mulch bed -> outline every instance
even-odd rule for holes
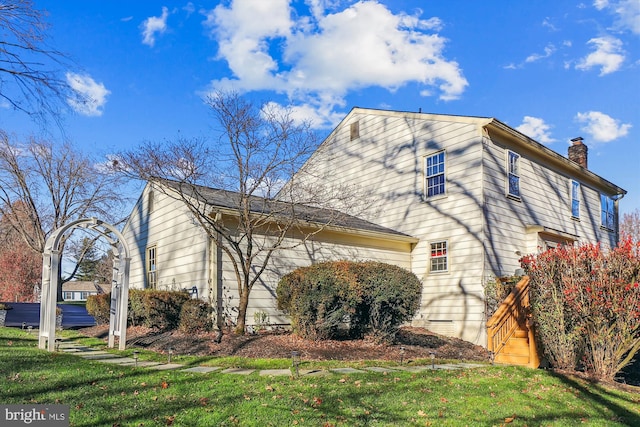
[[[290,358],[293,351],[298,351],[304,360],[343,360],[348,361],[371,360],[397,360],[430,359],[432,352],[437,359],[452,359],[474,361],[489,361],[489,355],[484,348],[459,339],[438,335],[421,328],[402,327],[398,335],[398,343],[391,345],[377,343],[369,339],[355,340],[330,340],[314,341],[303,339],[288,332],[268,332],[244,335],[225,334],[219,344],[214,341],[216,334],[185,334],[178,331],[163,332],[143,327],[130,327],[127,331],[127,345],[166,353],[170,347],[175,354],[210,356],[232,356],[256,358]],[[81,333],[87,336],[106,338],[108,334],[108,325],[101,325],[96,327],[81,329]]]

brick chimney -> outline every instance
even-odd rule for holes
[[[577,163],[581,166],[587,169],[587,161],[588,157],[587,155],[588,151],[588,147],[582,143],[583,139],[582,137],[577,137],[571,140],[572,144],[568,149],[568,156],[569,160]]]

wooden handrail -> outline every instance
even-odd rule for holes
[[[487,322],[488,341],[487,346],[488,350],[494,354],[499,353],[502,348],[518,328],[519,324],[525,323],[529,306],[529,276],[524,276],[518,283],[496,311]]]

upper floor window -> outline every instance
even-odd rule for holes
[[[614,201],[611,197],[601,194],[601,225],[609,230],[613,230],[615,226]]]
[[[429,156],[425,158],[426,181],[426,185],[425,183],[427,197],[431,197],[445,194],[445,152],[442,151]]]
[[[444,272],[448,271],[448,241],[439,241],[430,243],[430,272]]]
[[[153,289],[157,287],[157,246],[151,246],[147,248],[147,257],[146,261],[147,273],[147,287]]]
[[[508,151],[507,154],[508,155],[507,159],[508,191],[508,195],[515,197],[520,198],[520,164],[519,166],[520,155],[512,151]]]
[[[573,218],[580,218],[580,183],[572,180],[571,183],[571,212]]]

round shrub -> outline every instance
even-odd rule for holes
[[[301,336],[312,339],[322,339],[335,338],[342,332],[346,332],[349,337],[360,337],[369,332],[376,340],[393,341],[400,325],[411,319],[419,306],[421,291],[421,283],[414,274],[396,266],[377,262],[357,262],[340,261],[323,263],[297,269],[282,278],[277,287],[277,307],[290,315],[293,329]]]
[[[180,317],[179,330],[186,333],[193,333],[210,332],[213,328],[213,322],[212,317],[213,309],[211,305],[205,301],[192,299],[186,301],[182,306]]]
[[[337,337],[340,328],[354,311],[359,300],[357,295],[356,278],[354,274],[349,271],[349,263],[343,262],[328,262],[298,269],[284,276],[279,283],[276,290],[278,308],[288,313],[291,317],[292,327],[294,331],[305,338],[317,340]]]
[[[362,289],[363,300],[362,304],[363,320],[365,327],[375,340],[394,342],[399,326],[412,318],[419,307],[422,285],[418,278],[412,273],[398,266],[376,262],[368,262],[358,265],[358,280]]]

